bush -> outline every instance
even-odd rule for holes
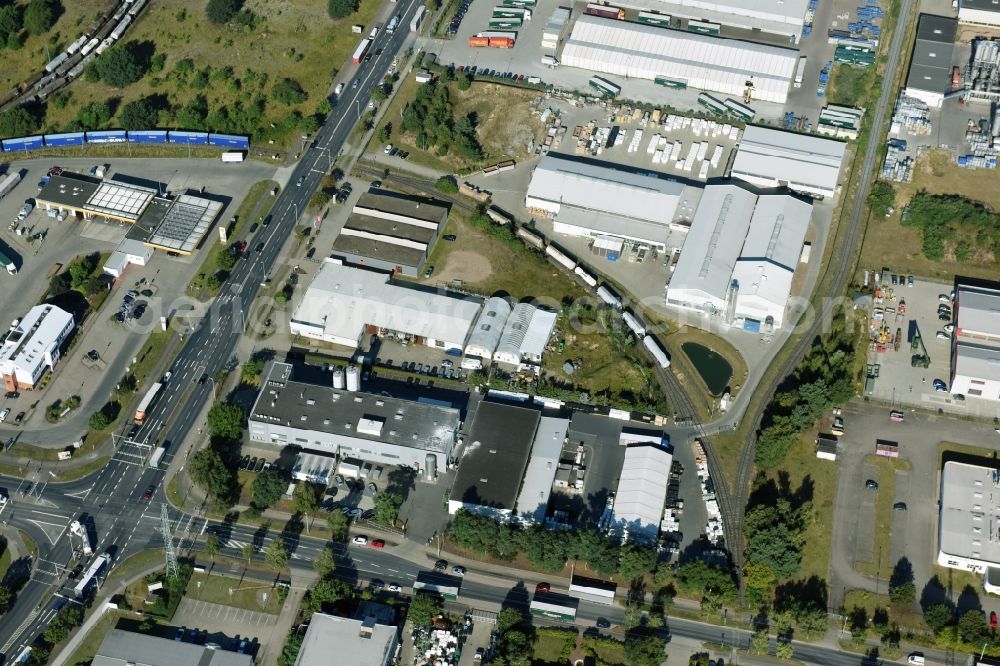
[[[149,98],[143,98],[126,103],[119,114],[119,120],[120,124],[124,129],[133,130],[156,127],[158,123],[158,113]]]
[[[51,0],[31,0],[28,4],[24,11],[23,20],[23,27],[29,34],[36,35],[40,35],[49,31],[55,22],[56,14]]]
[[[287,106],[303,102],[309,97],[297,80],[285,77],[274,85],[271,92],[272,99]]]
[[[344,18],[357,11],[359,4],[357,0],[328,0],[328,15],[332,18]]]
[[[442,176],[435,182],[435,189],[446,194],[453,194],[458,192],[459,188],[456,179],[451,176]]]
[[[117,88],[124,88],[141,79],[149,69],[149,63],[141,53],[139,44],[135,41],[114,46],[103,53],[94,62],[94,67],[101,80],[108,85]]]
[[[211,22],[217,24],[223,24],[229,22],[240,10],[242,6],[242,0],[208,0],[206,7],[206,15]]]
[[[111,420],[103,410],[98,411],[93,413],[89,420],[89,427],[93,430],[103,430],[107,428],[111,425]]]

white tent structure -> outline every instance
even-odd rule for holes
[[[506,322],[511,310],[511,306],[507,300],[494,296],[487,300],[474,325],[465,348],[466,355],[486,359],[491,358],[498,345]]]
[[[686,82],[689,87],[742,97],[747,88],[747,81],[752,81],[754,99],[785,104],[799,55],[797,50],[664,28],[585,15],[577,20],[563,50],[561,61],[563,65],[624,77],[652,80],[659,76]]]
[[[657,538],[665,502],[672,460],[671,452],[656,443],[635,443],[627,446],[613,509],[612,530],[628,540],[651,543]]]

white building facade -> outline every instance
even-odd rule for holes
[[[955,293],[955,318],[956,326],[953,337],[951,393],[973,399],[1000,401],[1000,284],[993,285],[958,284]]]
[[[8,334],[6,340],[0,348],[0,373],[7,391],[35,388],[46,370],[54,368],[61,357],[61,347],[73,332],[75,325],[73,315],[55,306],[46,304],[33,307]]]

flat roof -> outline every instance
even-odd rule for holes
[[[352,229],[378,235],[382,235],[394,238],[409,240],[425,244],[430,242],[436,236],[436,230],[425,227],[359,213],[352,213],[345,223],[345,229]]]
[[[544,519],[557,468],[569,425],[569,419],[543,416],[540,419],[531,450],[531,454],[516,503],[518,517],[536,523],[541,523]]]
[[[391,660],[391,651],[395,649],[397,628],[363,620],[358,620],[320,613],[314,613],[311,618],[295,663],[296,666],[325,666],[331,663],[355,664],[361,666],[381,666]],[[363,627],[372,634],[369,638],[360,636]]]
[[[956,327],[959,331],[960,336],[964,330],[981,335],[1000,337],[1000,287],[996,288],[959,284],[956,289],[957,315]]]
[[[170,203],[161,222],[157,225],[147,241],[150,245],[172,251],[189,254],[195,250],[215,220],[222,208],[222,203],[189,194],[182,194]]]
[[[939,549],[946,554],[984,562],[995,565],[1000,562],[1000,475],[995,466],[983,466],[954,461],[945,462],[942,472],[939,529]]]
[[[356,257],[361,261],[368,259],[389,262],[396,265],[412,267],[417,267],[427,254],[425,250],[407,247],[374,239],[363,237],[342,232],[335,240],[332,247],[333,254],[339,253]]]
[[[53,346],[66,326],[74,322],[72,314],[52,305],[44,304],[32,307],[23,317],[17,327],[9,332],[0,350],[0,364],[9,362],[18,367],[34,369],[45,362],[44,356]]]
[[[745,130],[737,150],[732,170],[734,177],[743,174],[788,182],[791,186],[798,184],[833,192],[836,188],[846,148],[844,142],[804,134],[751,125]]]
[[[960,339],[955,344],[954,362],[954,374],[982,380],[1000,381],[1000,346],[987,345]]]
[[[504,403],[484,401],[478,406],[462,450],[459,468],[450,496],[453,501],[509,511],[514,508],[532,445],[541,417],[539,411]]]
[[[117,629],[111,629],[104,638],[92,662],[92,666],[135,666],[139,664],[146,666],[252,666],[253,656],[232,651],[209,648],[201,645]]]
[[[965,9],[997,13],[995,12],[1000,12],[1000,6],[992,1],[994,0],[961,0],[960,5],[960,10]]]
[[[357,340],[367,325],[437,340],[464,342],[480,308],[478,300],[458,297],[392,284],[388,274],[344,265],[332,259],[326,259],[320,267],[293,315],[293,320],[307,325],[323,328],[324,335]]]
[[[90,196],[85,207],[89,211],[102,215],[125,219],[133,221],[138,219],[149,203],[158,193],[156,189],[108,179],[100,182],[95,192]]]
[[[668,298],[683,292],[688,294],[699,293],[719,301],[724,301],[729,288],[733,272],[748,233],[757,199],[755,194],[736,185],[706,185],[689,231],[682,247],[680,256],[668,284]]]
[[[627,533],[628,537],[646,541],[654,541],[658,535],[665,502],[672,461],[672,454],[659,444],[649,443],[628,444],[614,503],[612,525],[617,533]]]
[[[943,94],[951,89],[951,73],[954,44],[958,23],[956,19],[921,13],[918,24],[917,36],[912,53],[912,57],[906,83],[906,88]]]
[[[249,417],[249,421],[254,421],[390,444],[444,454],[456,439],[460,421],[460,411],[452,408],[362,392],[352,392],[327,385],[313,385],[292,380],[292,366],[285,363],[273,363],[269,371]]]
[[[64,171],[61,175],[51,176],[48,182],[38,193],[36,200],[42,202],[49,202],[55,205],[73,208],[80,210],[86,210],[86,203],[96,192],[103,180],[85,175]]]
[[[672,218],[685,185],[676,181],[658,177],[654,173],[638,174],[611,163],[595,163],[550,154],[542,157],[532,173],[526,196],[588,211],[611,214],[619,217],[668,225]]]
[[[785,23],[791,26],[802,25],[808,4],[807,0],[654,0],[646,0],[625,0],[622,4],[627,7],[634,6],[644,9],[657,9],[670,14],[670,8],[682,7],[691,11],[706,11],[724,15],[728,14],[741,17],[749,17],[763,21]]]
[[[391,192],[380,191],[362,193],[353,209],[353,214],[377,211],[428,222],[438,224],[446,217],[449,211],[449,205],[445,202],[432,199],[413,197]]]

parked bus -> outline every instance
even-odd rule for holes
[[[806,68],[807,56],[801,56],[798,61],[797,67],[794,80],[794,88],[801,88]]]
[[[572,598],[548,592],[550,593],[536,593],[530,604],[529,609],[532,615],[570,623],[574,622],[576,617],[578,601]]]
[[[159,391],[163,385],[159,383],[155,383],[149,389],[138,406],[135,413],[134,419],[137,424],[142,424],[149,410]]]
[[[595,76],[588,81],[589,85],[596,90],[603,97],[615,98],[621,91],[621,87],[601,77]]]
[[[699,94],[697,101],[699,104],[713,113],[719,115],[724,115],[728,112],[728,108],[718,99],[704,92]]]
[[[756,112],[750,107],[732,98],[727,98],[724,103],[725,106],[730,114],[746,122],[752,121]]]

